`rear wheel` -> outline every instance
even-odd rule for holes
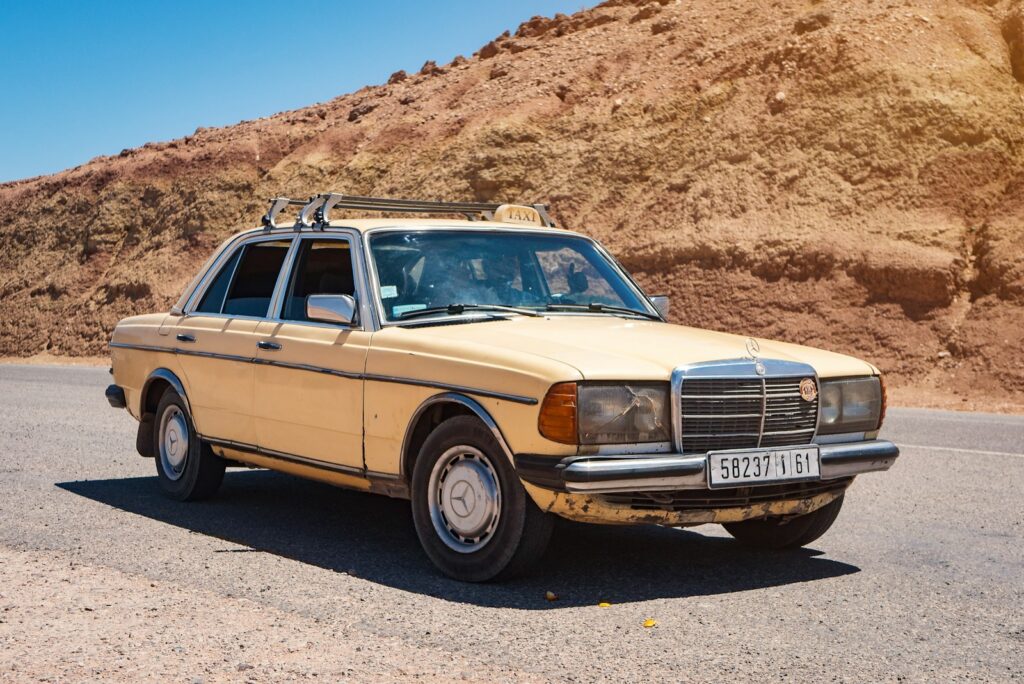
[[[845,495],[841,495],[830,503],[808,514],[792,518],[774,518],[728,523],[724,524],[725,529],[735,538],[743,544],[757,548],[774,550],[801,547],[818,539],[829,529],[836,519],[842,506]]]
[[[444,422],[428,436],[415,463],[412,480],[412,511],[417,534],[428,557],[442,572],[458,580],[476,582],[509,578],[523,572],[543,554],[551,534],[553,518],[538,509],[527,494],[513,468],[489,429],[474,417],[458,416]]]
[[[225,467],[224,460],[215,455],[208,444],[200,440],[196,434],[186,403],[174,389],[168,388],[161,399],[156,412],[156,429],[154,433],[154,452],[158,477],[163,492],[173,498],[184,501],[208,498],[218,490],[223,478]]]

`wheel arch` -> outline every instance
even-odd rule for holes
[[[140,395],[140,415],[148,411],[154,411],[163,393],[160,388],[172,387],[182,398],[190,414],[192,413],[184,385],[174,372],[164,367],[160,367],[154,370],[147,378]]]
[[[154,457],[153,442],[153,433],[155,421],[155,412],[160,399],[167,388],[173,388],[183,400],[190,415],[192,414],[187,394],[181,381],[174,372],[166,368],[161,367],[154,370],[147,378],[140,393],[139,408],[140,419],[136,443],[136,448],[139,454],[145,457]]]
[[[423,444],[431,432],[445,420],[458,415],[471,415],[479,419],[492,433],[510,463],[514,465],[513,454],[497,423],[483,405],[471,397],[455,392],[446,392],[429,397],[419,405],[409,421],[403,441],[401,454],[400,477],[404,482],[409,482],[415,460]]]

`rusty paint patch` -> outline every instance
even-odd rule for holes
[[[830,492],[807,498],[784,500],[731,508],[678,511],[658,510],[635,510],[626,504],[613,504],[592,495],[555,492],[524,483],[529,494],[541,509],[574,521],[601,524],[657,524],[671,526],[683,526],[710,523],[726,523],[766,517],[801,515],[815,511],[836,499],[842,493]]]

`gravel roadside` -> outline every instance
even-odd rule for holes
[[[539,677],[504,668],[482,669],[458,655],[410,645],[409,641],[367,636],[344,625],[344,620],[323,620],[290,613],[246,598],[231,597],[78,562],[57,551],[17,551],[0,546],[0,681],[217,682],[303,680],[373,682],[414,679],[421,682],[474,681],[544,681]]]

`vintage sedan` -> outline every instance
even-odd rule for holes
[[[262,226],[233,236],[216,251],[170,312],[129,317],[116,325],[110,345],[114,381],[105,396],[139,421],[137,451],[154,459],[161,489],[178,500],[197,500],[216,493],[228,465],[267,468],[350,488],[410,499],[414,526],[427,556],[447,575],[472,582],[510,577],[530,566],[545,550],[555,516],[594,523],[688,526],[717,522],[742,543],[774,550],[812,543],[831,526],[856,475],[889,469],[900,452],[877,436],[885,413],[885,388],[879,370],[862,360],[813,348],[680,326],[666,322],[667,299],[647,296],[610,254],[591,238],[554,227],[543,205],[454,204],[322,194],[306,202],[276,199]],[[332,209],[464,215],[468,218],[331,220]],[[290,204],[302,204],[294,224],[282,225],[280,215]]]

